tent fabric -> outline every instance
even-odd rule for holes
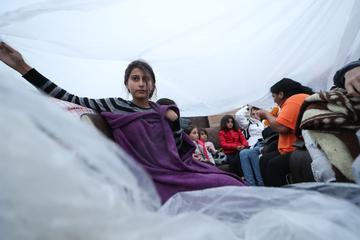
[[[348,62],[360,57],[360,22],[358,18],[360,11],[360,2],[355,0],[306,0],[295,2],[286,0],[268,1],[264,0],[242,1],[231,0],[219,1],[200,0],[195,2],[190,0],[176,1],[155,0],[151,1],[139,0],[134,1],[54,0],[2,0],[0,12],[0,38],[21,51],[28,62],[67,90],[81,96],[96,97],[128,97],[122,82],[124,70],[129,62],[135,59],[145,59],[153,67],[157,77],[157,98],[166,97],[176,100],[183,116],[209,115],[234,109],[248,103],[263,107],[271,106],[272,101],[269,95],[269,87],[283,77],[290,77],[317,90],[329,88],[335,71]],[[0,68],[0,77],[19,77],[1,63]]]
[[[118,96],[126,98],[122,83],[123,70],[132,59],[145,58],[154,68],[157,75],[158,97],[168,97],[175,100],[186,117],[229,110],[251,101],[266,105],[269,86],[285,75],[313,87],[322,88],[330,84],[331,75],[344,63],[360,56],[359,14],[360,2],[355,0],[305,0],[296,2],[284,0],[222,1],[109,0],[104,1],[86,0],[2,0],[0,12],[0,34],[2,39],[22,52],[27,61],[64,88],[78,95],[97,97]],[[1,238],[9,240],[28,239],[70,239],[132,239],[167,240],[194,239],[198,240],[241,239],[357,239],[360,235],[360,215],[358,186],[338,185],[296,186],[292,188],[224,187],[178,193],[162,205],[151,178],[128,154],[93,128],[67,115],[51,101],[40,94],[10,69],[0,63],[0,228]],[[359,183],[359,158],[353,172]]]

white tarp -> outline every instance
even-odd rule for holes
[[[328,88],[335,70],[347,62],[360,57],[360,2],[355,0],[304,0],[300,1],[280,0],[273,1],[259,0],[227,0],[223,1],[207,0],[190,1],[140,0],[105,1],[83,0],[1,0],[0,15],[0,36],[7,42],[22,52],[28,62],[65,89],[81,96],[96,97],[118,96],[128,98],[123,83],[124,69],[129,62],[139,58],[147,60],[153,67],[157,76],[158,97],[168,97],[174,99],[180,107],[184,116],[205,115],[226,111],[257,100],[257,104],[268,107],[271,102],[268,94],[270,86],[283,77],[291,77],[318,90]],[[0,63],[0,76],[16,75]]]
[[[22,52],[30,64],[68,90],[83,96],[126,96],[122,83],[124,68],[132,59],[143,58],[150,62],[158,76],[158,97],[170,97],[177,101],[185,115],[209,114],[227,110],[267,95],[269,86],[283,76],[292,76],[297,80],[324,89],[330,76],[343,63],[359,56],[359,1],[330,0],[274,1],[154,1],[136,0],[129,1],[61,0],[0,0],[0,35],[7,42]],[[104,240],[123,239],[130,240],[231,239],[338,239],[357,240],[360,235],[359,185],[331,184],[299,185],[289,188],[224,187],[177,194],[162,206],[149,176],[120,149],[93,129],[68,116],[23,81],[12,71],[0,63],[0,239]]]

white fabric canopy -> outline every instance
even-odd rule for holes
[[[240,1],[236,0],[216,1],[206,0],[192,1],[188,0],[176,1],[154,0],[119,1],[71,0],[2,0],[0,11],[0,35],[2,39],[19,50],[30,64],[65,89],[80,96],[97,97],[118,96],[128,98],[123,83],[124,69],[130,61],[140,58],[146,60],[152,65],[157,76],[157,98],[166,97],[174,99],[180,107],[183,116],[207,115],[227,111],[248,103],[253,103],[265,107],[271,105],[272,101],[269,97],[269,87],[283,77],[290,77],[317,90],[330,87],[334,72],[345,63],[360,57],[360,22],[358,18],[360,11],[360,2],[355,0],[304,0],[300,1],[278,0],[274,1],[258,0]],[[16,75],[5,66],[0,63],[0,73],[3,78]]]

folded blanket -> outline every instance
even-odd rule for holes
[[[322,92],[311,95],[305,101],[301,108],[297,123],[296,133],[300,135],[301,129],[307,129],[312,137],[321,149],[326,154],[328,159],[331,163],[336,176],[337,181],[354,181],[351,168],[353,160],[360,154],[360,148],[358,139],[355,132],[360,128],[360,98],[348,96],[345,90],[341,89],[335,89],[329,92]]]

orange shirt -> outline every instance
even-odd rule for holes
[[[293,130],[291,133],[283,134],[281,133],[279,134],[278,149],[280,153],[286,153],[293,152],[296,148],[292,145],[296,142],[297,138],[294,132],[296,125],[297,120],[300,110],[300,108],[304,101],[309,95],[307,94],[295,94],[287,99],[281,107],[280,113],[276,119],[276,122]]]

